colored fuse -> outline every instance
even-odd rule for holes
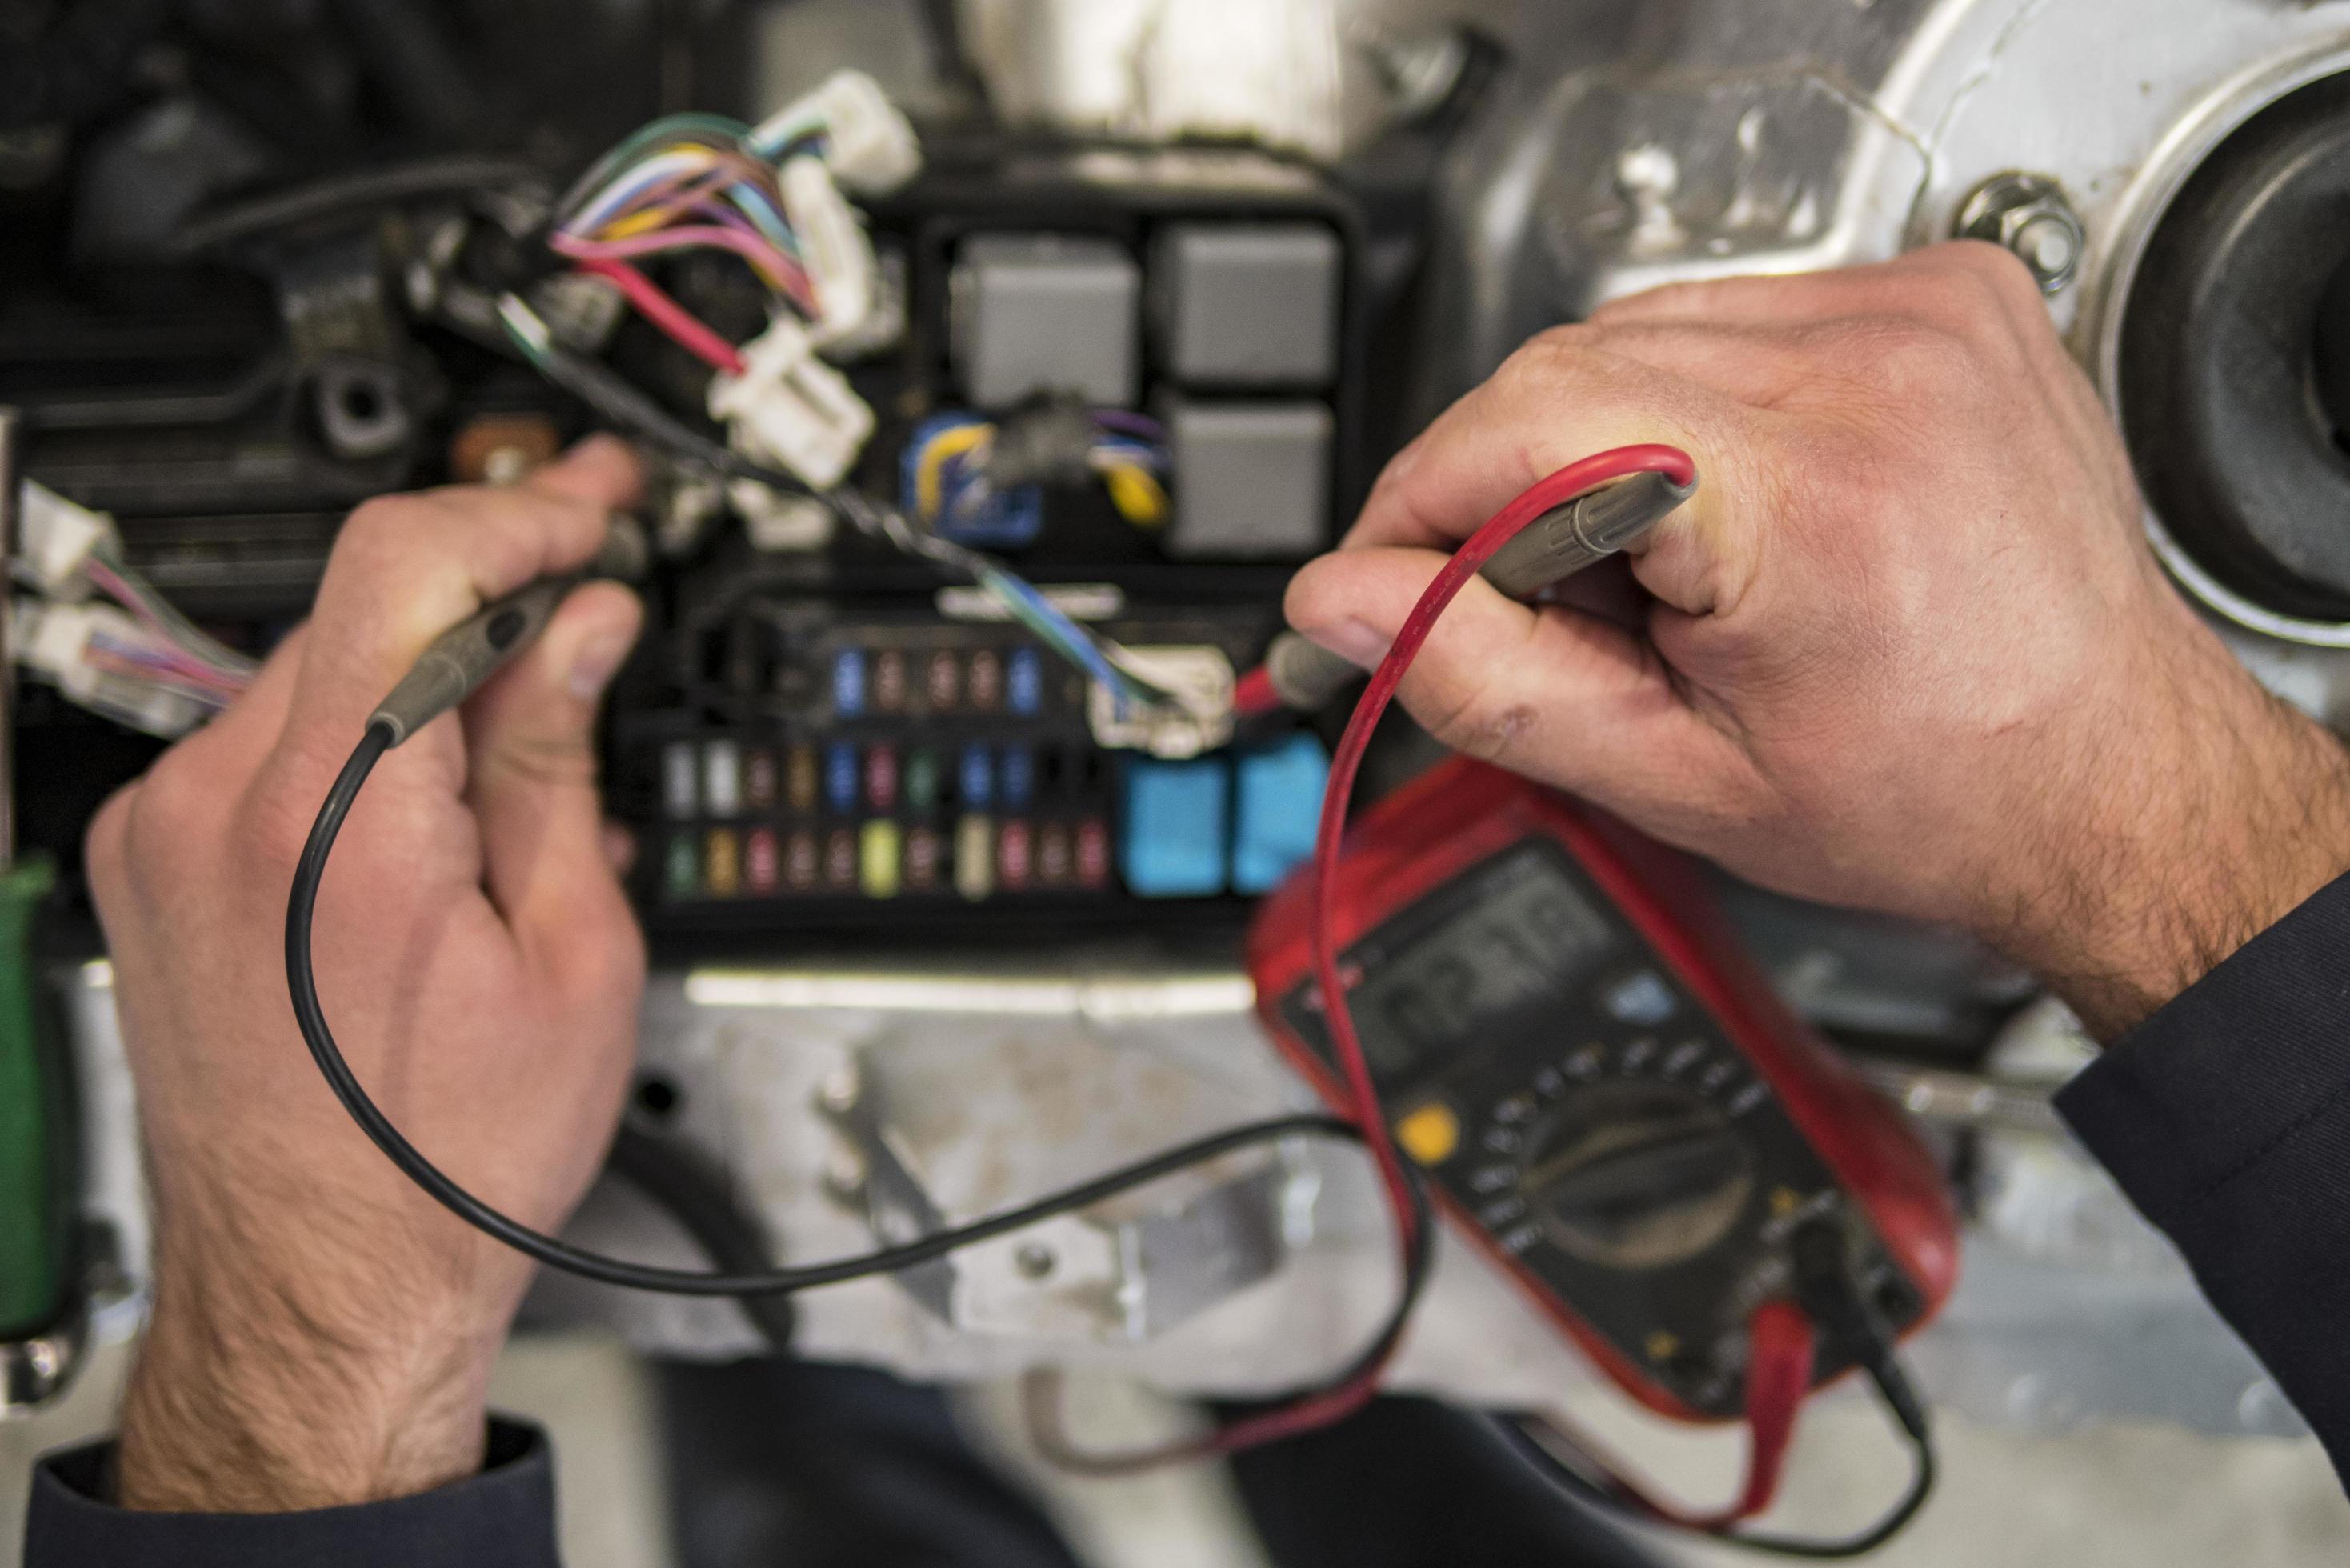
[[[940,650],[931,656],[926,669],[926,695],[930,708],[934,711],[947,711],[956,707],[960,700],[962,686],[961,674],[955,655],[950,650]]]
[[[781,877],[780,850],[776,834],[773,829],[761,828],[752,831],[746,837],[744,846],[744,880],[750,891],[757,895],[768,895],[776,890]]]
[[[827,838],[823,861],[823,881],[830,890],[845,892],[853,888],[858,878],[859,848],[856,834],[850,828],[841,827],[832,831]]]
[[[702,790],[705,813],[712,817],[731,818],[741,815],[743,796],[740,747],[733,741],[718,740],[707,742],[702,749]]]
[[[1066,886],[1074,877],[1074,856],[1069,830],[1062,824],[1047,824],[1040,830],[1036,837],[1035,860],[1038,879],[1047,888]]]
[[[1033,753],[1024,747],[1013,746],[1005,748],[1001,761],[1000,793],[1003,806],[1007,810],[1024,810],[1035,798],[1036,788],[1036,771]]]
[[[816,749],[808,744],[792,747],[787,758],[785,773],[786,798],[792,811],[801,814],[812,813],[816,807],[819,790],[819,768]]]
[[[740,889],[740,867],[739,845],[735,833],[727,829],[714,829],[708,834],[704,842],[704,880],[707,890],[712,897],[726,898],[734,896]]]
[[[903,786],[907,807],[914,814],[926,815],[937,808],[941,793],[941,771],[940,756],[934,750],[917,749],[908,757],[904,771]]]
[[[969,691],[972,706],[981,711],[993,711],[1002,704],[1003,694],[1003,677],[1002,662],[993,650],[981,649],[972,654],[970,666]]]
[[[792,834],[785,844],[784,871],[786,885],[795,891],[806,892],[815,889],[818,883],[821,859],[816,837],[813,832],[802,830]]]
[[[669,840],[665,869],[666,894],[672,899],[682,900],[694,898],[701,890],[701,861],[699,846],[691,835],[681,833]]]
[[[1035,649],[1023,648],[1014,651],[1009,659],[1006,686],[1007,706],[1015,714],[1031,717],[1040,711],[1044,702],[1045,673],[1040,655]]]
[[[826,749],[824,780],[827,802],[834,812],[845,815],[853,811],[857,804],[859,784],[857,749],[847,742],[835,742]]]
[[[861,887],[866,896],[874,898],[895,898],[900,888],[900,832],[894,821],[872,820],[864,825],[859,844],[859,867]]]
[[[835,655],[832,676],[833,707],[837,717],[846,719],[858,718],[865,711],[867,692],[867,675],[865,656],[859,649],[843,649]]]
[[[898,757],[895,748],[886,745],[873,745],[866,753],[864,774],[866,795],[871,809],[880,812],[894,811],[898,803],[900,777]]]
[[[754,748],[745,754],[743,767],[743,790],[745,805],[754,812],[763,812],[772,809],[777,802],[779,792],[779,771],[775,752],[764,748]]]
[[[993,795],[993,765],[988,750],[984,745],[973,744],[966,748],[962,754],[960,770],[960,792],[962,802],[968,808],[983,812],[991,806]]]
[[[977,901],[986,898],[993,890],[994,844],[992,822],[984,815],[972,815],[962,817],[957,825],[954,876],[957,891],[967,900]]]
[[[887,649],[878,654],[874,661],[871,686],[872,702],[877,711],[886,713],[897,713],[905,710],[909,693],[909,673],[906,655],[901,649]]]
[[[1033,871],[1033,837],[1031,826],[1024,820],[1003,822],[997,835],[997,881],[1007,890],[1019,891],[1028,886]]]
[[[665,746],[662,754],[662,796],[664,812],[671,818],[680,820],[690,819],[697,814],[699,796],[698,765],[694,748],[690,742],[679,742]]]
[[[910,890],[920,892],[934,891],[938,886],[944,847],[941,836],[931,828],[917,826],[906,835],[903,864],[905,886]]]
[[[1076,830],[1075,853],[1076,879],[1081,886],[1089,889],[1097,889],[1108,886],[1112,868],[1111,841],[1107,825],[1099,819],[1088,819],[1079,824]]]

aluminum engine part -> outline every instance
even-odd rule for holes
[[[1607,55],[1520,74],[1441,186],[1446,211],[1439,300],[1428,341],[1442,366],[1424,389],[1430,414],[1542,327],[1583,316],[1602,301],[1673,281],[1820,268],[1876,260],[1969,231],[2035,253],[2054,317],[2109,403],[2123,414],[2162,389],[2129,384],[2123,350],[2132,293],[2168,210],[2193,175],[2263,108],[2350,68],[2350,6],[2334,0],[2284,5],[2267,0],[1887,0],[1852,8],[1791,0],[1697,0],[1656,16]],[[2350,647],[2350,612],[2314,617],[2249,594],[2151,515],[2148,531],[2181,586],[2236,631],[2329,649]],[[2297,659],[2281,692],[2340,721],[2350,664]],[[2052,200],[2039,226],[2002,225],[1980,199],[1991,182],[2025,176]],[[2313,425],[2313,463],[2340,463]],[[2069,257],[2057,230],[2075,224],[2082,237]],[[2251,659],[2265,678],[2277,660]]]
[[[1116,953],[1024,971],[944,956],[918,973],[849,967],[657,972],[644,1005],[639,1085],[658,1085],[665,1130],[723,1168],[785,1262],[813,1262],[869,1250],[876,1238],[861,1202],[843,1203],[834,1095],[845,1069],[892,1056],[889,1087],[932,1150],[985,1177],[962,1194],[976,1205],[1035,1195],[1206,1129],[1211,1116],[1246,1120],[1310,1108],[1313,1100],[1255,1024],[1246,979],[1238,972]],[[1931,1396],[2002,1426],[2049,1431],[2103,1417],[2166,1419],[2216,1435],[2297,1432],[2295,1418],[2161,1241],[2019,1089],[1910,1075],[1887,1084],[1927,1116],[1977,1125],[1994,1107],[2004,1148],[1998,1224],[1969,1233],[1959,1290],[1912,1353]],[[1100,1313],[1017,1334],[958,1331],[891,1279],[868,1279],[799,1295],[797,1352],[942,1382],[1001,1377],[1040,1365],[1110,1366],[1181,1395],[1265,1397],[1325,1375],[1374,1332],[1395,1287],[1391,1243],[1375,1184],[1358,1151],[1315,1143],[1302,1152],[1313,1195],[1311,1237],[1274,1270],[1141,1340],[1099,1334]],[[1589,1406],[1596,1376],[1480,1255],[1443,1237],[1431,1281],[1391,1377],[1394,1386],[1495,1407]],[[124,1282],[95,1330],[108,1341],[131,1332],[151,1267],[131,1086],[121,1052],[108,965],[90,963],[70,986],[71,1019],[85,1071],[92,1208],[121,1238]],[[733,1303],[614,1291],[543,1271],[525,1311],[528,1322],[607,1325],[649,1354],[728,1360],[763,1348]],[[1117,1052],[1185,1080],[1191,1126],[1123,1123],[1126,1146],[1106,1156],[1091,1122],[1033,1115],[1037,1104],[1074,1105],[1088,1089],[1049,1083],[1062,1050]],[[708,1264],[671,1222],[609,1179],[598,1185],[565,1235],[580,1245],[671,1267]],[[939,1064],[1024,1050],[1039,1079],[992,1090]],[[1143,1289],[1191,1286],[1154,1276],[1144,1255]],[[1024,1234],[1003,1254],[1016,1273]]]
[[[1005,1187],[1019,1146],[1058,1134],[1054,1160],[1073,1180],[1124,1162],[1150,1142],[1201,1135],[1247,1118],[1251,1108],[1230,1090],[1143,1053],[1118,1050],[1087,1031],[1028,1025],[965,1031],[952,1043],[918,1033],[877,1038],[819,1090],[819,1105],[837,1130],[835,1196],[861,1208],[875,1236],[894,1245],[1016,1203],[1024,1194]],[[1311,1239],[1319,1178],[1298,1139],[1281,1148],[1241,1151],[1118,1199],[1053,1219],[893,1277],[941,1322],[970,1333],[1050,1340],[1141,1343],[1273,1273]],[[955,1085],[949,1099],[934,1092],[941,1082]]]

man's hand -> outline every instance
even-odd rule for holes
[[[2331,736],[2264,694],[2170,588],[2142,539],[2140,502],[2115,430],[2063,348],[2025,271],[2001,250],[1967,243],[1851,272],[1675,286],[1621,302],[1531,342],[1391,463],[1343,549],[1300,574],[1287,607],[1298,629],[1361,664],[1378,658],[1451,546],[1521,490],[1571,460],[1628,441],[1671,441],[1696,457],[1703,488],[1624,575],[1576,580],[1574,607],[1525,608],[1473,581],[1440,624],[1400,691],[1407,707],[1447,743],[1585,795],[1657,834],[1785,891],[1962,926],[2039,971],[2106,1037],[2136,1023],[2350,865],[2350,765]]]
[[[599,441],[512,490],[453,490],[369,503],[352,516],[335,549],[310,624],[281,646],[241,702],[109,803],[89,831],[88,857],[142,1117],[156,1217],[155,1315],[123,1415],[120,1480],[123,1504],[138,1509],[265,1512],[366,1501],[427,1490],[480,1467],[487,1375],[530,1273],[525,1261],[466,1227],[407,1182],[349,1120],[312,1065],[290,1012],[282,939],[292,869],[320,803],[374,708],[432,638],[490,599],[589,559],[639,479],[626,449]],[[627,590],[597,584],[573,593],[539,640],[464,707],[385,757],[352,814],[324,881],[315,944],[322,997],[354,1069],[398,1126],[461,1182],[530,1224],[558,1225],[593,1178],[619,1113],[633,1049],[643,950],[603,841],[590,740],[598,694],[634,641],[641,612]]]

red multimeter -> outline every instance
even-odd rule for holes
[[[1903,1335],[1921,1325],[1947,1297],[1957,1273],[1956,1218],[1937,1166],[1903,1120],[1781,1004],[1727,929],[1691,861],[1565,797],[1481,763],[1456,759],[1382,800],[1350,830],[1336,890],[1342,970],[1357,1030],[1399,1146],[1427,1172],[1440,1204],[1627,1393],[1667,1416],[1708,1421],[1740,1417],[1748,1324],[1759,1304],[1790,1293],[1790,1238],[1825,1220],[1842,1233],[1851,1276],[1887,1323]],[[1313,971],[1311,872],[1294,878],[1264,904],[1249,940],[1263,1019],[1299,1068],[1343,1109]],[[1815,1371],[1822,1383],[1849,1368],[1828,1346]]]

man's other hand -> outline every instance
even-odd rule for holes
[[[1343,548],[1301,573],[1287,602],[1295,627],[1360,664],[1380,655],[1451,547],[1527,485],[1574,459],[1629,441],[1675,441],[1696,457],[1704,487],[1626,571],[1591,573],[1569,586],[1573,607],[1527,608],[1473,581],[1441,622],[1400,691],[1406,706],[1447,743],[1582,794],[1749,877],[1802,895],[1950,923],[1975,932],[2042,972],[2108,1038],[2144,1016],[2350,865],[2350,768],[2332,737],[2265,695],[2169,587],[2143,539],[2140,500],[2112,423],[2053,331],[2043,300],[2020,264],[1992,246],[1960,243],[1850,272],[1677,286],[1620,302],[1532,341],[1393,462]]]
[[[335,547],[311,621],[279,648],[240,702],[109,802],[90,829],[88,853],[143,1123],[156,1220],[155,1313],[123,1415],[119,1488],[129,1508],[221,1512],[281,1511],[403,1495],[473,1472],[482,1463],[486,1377],[530,1274],[527,1262],[467,1227],[407,1182],[344,1113],[311,1063],[289,1008],[282,946],[291,874],[314,817],[373,709],[433,637],[493,598],[588,560],[639,478],[626,449],[599,440],[509,490],[462,489],[372,502],[355,513]],[[322,1000],[357,1075],[421,1150],[492,1203],[537,1226],[559,1225],[597,1172],[626,1090],[644,968],[642,946],[614,869],[596,794],[591,733],[598,696],[636,638],[641,610],[627,590],[603,583],[575,591],[538,640],[465,706],[386,756],[350,816],[321,889],[315,948]]]

